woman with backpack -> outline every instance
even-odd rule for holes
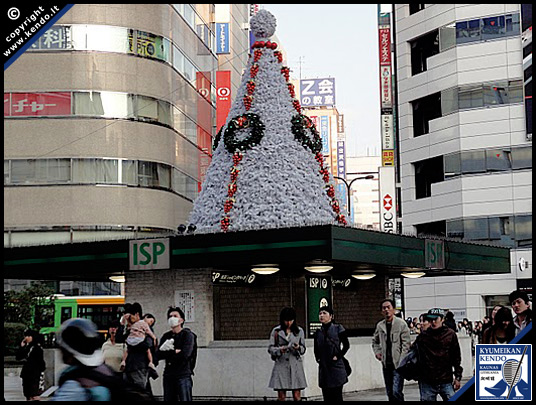
[[[192,390],[193,384],[192,377],[196,354],[196,338],[194,333],[189,329],[183,327],[184,321],[184,313],[179,307],[170,307],[167,312],[168,322],[171,330],[165,333],[160,340],[160,344],[157,351],[157,358],[165,360],[165,366],[163,376],[163,381],[164,401],[192,401]]]
[[[301,401],[301,391],[307,387],[302,358],[306,350],[305,345],[305,337],[303,329],[296,324],[296,313],[294,309],[290,308],[284,308],[280,314],[280,324],[273,328],[270,334],[270,342],[268,350],[275,363],[273,368],[269,386],[278,392],[278,400],[283,402],[286,398],[286,391],[291,390],[295,401]]]

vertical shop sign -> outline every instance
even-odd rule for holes
[[[332,283],[331,276],[312,276],[306,277],[307,305],[307,336],[310,338],[314,337],[316,330],[320,329],[321,325],[318,315],[321,307],[329,305],[330,307],[332,304]]]
[[[328,116],[320,116],[320,133],[322,141],[322,153],[327,156],[330,152],[329,141],[329,121]]]
[[[396,195],[394,166],[380,167],[379,170],[380,196],[380,230],[384,232],[396,233],[396,224],[397,220],[396,215]]]
[[[216,54],[230,54],[229,33],[229,23],[216,23]]]
[[[227,70],[225,71],[216,71],[216,101],[217,131],[219,131],[226,121],[231,105],[231,72]]]

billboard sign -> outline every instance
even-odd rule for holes
[[[306,79],[300,80],[300,104],[304,107],[329,106],[335,106],[335,78],[321,78],[319,79]]]
[[[11,117],[51,116],[56,116],[71,115],[71,92],[48,92],[46,93],[4,93],[4,116]]]

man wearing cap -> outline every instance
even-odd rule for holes
[[[389,401],[404,401],[403,387],[404,385],[404,378],[395,370],[399,365],[400,361],[409,350],[411,344],[410,331],[407,323],[403,320],[395,316],[395,304],[393,300],[389,299],[384,299],[380,304],[380,309],[385,319],[378,322],[372,340],[372,346],[376,359],[382,362],[384,379],[385,383],[387,396]]]
[[[417,336],[416,342],[418,346],[419,357],[419,361],[422,367],[422,372],[419,381],[420,397],[421,401],[436,401],[438,394],[445,401],[454,395],[454,392],[459,389],[463,370],[461,366],[461,351],[456,333],[454,331],[443,324],[444,315],[442,310],[438,308],[433,308],[426,313],[425,317],[430,323],[430,327]]]

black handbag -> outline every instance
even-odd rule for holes
[[[350,376],[352,372],[352,369],[348,360],[343,356],[342,358],[342,362],[343,361],[347,376]]]
[[[399,364],[399,366],[396,370],[403,378],[409,381],[413,380],[418,381],[420,374],[420,370],[418,350],[418,346],[416,341],[411,347],[409,351],[402,359]]]

